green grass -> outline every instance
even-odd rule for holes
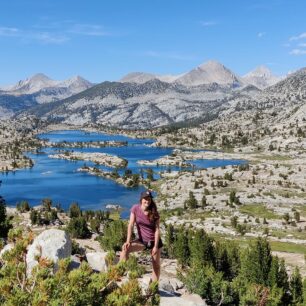
[[[239,207],[239,210],[240,212],[251,216],[254,217],[264,218],[264,216],[267,220],[270,219],[281,219],[281,216],[278,215],[271,210],[267,209],[264,205],[265,204],[251,204],[247,205],[243,205]]]
[[[290,191],[292,190],[275,190],[274,193],[277,194],[282,197],[288,198],[292,198],[296,196],[296,197],[301,198],[306,198],[306,192],[297,192],[296,190]]]
[[[235,153],[234,148],[224,148],[221,150],[225,153]]]
[[[116,211],[111,211],[110,214],[109,218],[113,220],[119,220],[120,218],[120,212]]]
[[[279,238],[285,238],[288,234],[288,233],[285,229],[281,230],[273,229],[269,229],[269,232],[270,236],[276,237]]]
[[[286,252],[291,253],[306,254],[306,246],[302,244],[296,244],[287,242],[271,241],[270,240],[270,244],[272,251]]]
[[[271,198],[275,199],[275,195],[271,192],[263,192],[262,195],[271,197]]]
[[[301,216],[306,217],[306,206],[304,205],[297,205],[293,207],[298,211],[299,211]]]
[[[219,189],[218,190],[214,190],[210,191],[210,193],[211,195],[226,194],[228,193],[228,195],[231,191],[236,190],[235,188],[231,187],[214,187]],[[220,179],[223,180],[223,179],[224,178]]]
[[[169,217],[174,216],[181,216],[186,213],[184,209],[180,207],[180,208],[171,209],[167,209],[159,210],[160,218],[162,222],[168,219]]]
[[[270,246],[272,251],[285,252],[289,253],[306,254],[306,245],[287,242],[271,241],[269,241]],[[211,234],[212,237],[217,240],[221,240],[221,241],[227,238],[230,238],[227,240],[232,240],[237,243],[239,247],[244,248],[245,248],[249,246],[251,242],[256,240],[256,238],[242,237],[237,237],[227,236],[215,234]]]
[[[197,218],[203,219],[207,218],[220,216],[220,212],[216,213],[217,212],[203,211],[199,212],[199,211],[190,210],[186,210],[186,219],[192,220],[193,219],[199,219]]]
[[[218,217],[222,215],[226,215],[226,211],[225,213],[216,212],[212,211],[205,211],[197,209],[196,210],[188,209],[188,207],[185,211],[184,209],[180,207],[181,208],[169,209],[164,209],[159,211],[160,217],[162,222],[166,220],[172,216],[178,216],[187,220],[200,219],[204,220],[204,219],[212,217]]]
[[[294,195],[300,198],[306,198],[306,192],[302,192],[298,193],[295,193]]]
[[[298,231],[298,227],[297,227],[293,229],[291,229],[275,230],[269,230],[269,234],[274,237],[281,238],[285,238],[289,235],[292,235],[292,238],[297,239],[305,240],[306,238],[306,233],[304,230],[300,231]],[[296,225],[299,226],[299,224]]]

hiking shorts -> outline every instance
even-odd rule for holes
[[[145,250],[152,250],[154,246],[155,242],[154,240],[151,240],[147,242],[143,241],[140,242],[145,246]],[[159,238],[158,249],[162,248],[163,244],[162,240],[160,239]]]

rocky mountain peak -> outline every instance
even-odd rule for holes
[[[156,75],[148,73],[140,72],[133,72],[124,76],[119,82],[130,83],[134,83],[141,84],[146,83],[146,82],[156,78]]]
[[[291,74],[286,78],[282,80],[273,86],[272,86],[266,90],[270,93],[274,93],[293,96],[294,95],[299,95],[303,100],[306,96],[306,68],[303,68]]]
[[[176,80],[176,82],[180,83],[186,86],[196,86],[206,84],[216,83],[222,85],[228,85],[232,87],[236,87],[242,85],[240,78],[222,64],[214,60],[210,60],[202,64],[196,68],[185,74],[181,77]]]
[[[256,67],[256,68],[245,75],[242,78],[245,83],[253,85],[261,89],[271,86],[275,84],[283,78],[273,75],[273,74],[270,69],[263,65],[260,66]]]
[[[49,77],[42,73],[38,73],[24,80],[20,80],[17,84],[13,86],[9,89],[11,92],[15,92],[18,94],[31,94],[40,90],[44,88],[55,86],[56,86],[58,82],[51,79]]]
[[[270,69],[263,65],[261,65],[257,67],[256,68],[245,75],[245,77],[250,76],[267,77],[271,77],[273,75]]]
[[[43,103],[55,101],[66,98],[85,90],[93,86],[93,84],[78,75],[66,80],[62,81],[53,80],[49,78],[49,77],[42,73],[38,73],[24,80],[19,81],[17,84],[4,88],[4,94],[15,96],[21,96],[25,95],[30,96],[38,103]]]
[[[93,84],[85,79],[78,75],[74,76],[73,77],[59,83],[58,86],[59,87],[65,87],[72,88],[70,87],[78,88],[79,86],[80,90],[80,91],[91,87]]]
[[[203,63],[197,67],[198,69],[207,70],[213,70],[222,69],[220,70],[226,69],[224,65],[215,60],[210,60],[208,61]]]
[[[46,82],[51,81],[53,80],[49,78],[49,77],[42,73],[38,73],[34,75],[28,79],[25,80],[28,81],[26,80],[33,82],[37,81],[41,81]]]

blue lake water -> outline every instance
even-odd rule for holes
[[[128,188],[118,184],[111,180],[93,176],[87,173],[76,171],[84,165],[84,161],[71,161],[49,158],[47,154],[52,154],[56,153],[56,148],[43,148],[44,154],[26,154],[33,159],[35,164],[32,169],[24,169],[13,172],[5,173],[0,173],[0,179],[2,182],[0,189],[0,193],[5,199],[9,206],[15,206],[18,201],[26,200],[33,206],[40,204],[41,200],[48,197],[53,200],[54,205],[60,203],[63,209],[67,209],[72,202],[78,202],[82,209],[105,209],[105,205],[110,204],[118,204],[125,208],[121,217],[127,217],[129,213],[129,208],[138,201],[139,193],[144,190],[144,187]],[[128,160],[128,168],[135,172],[139,172],[141,168],[147,168],[136,163],[138,159],[153,160],[172,153],[173,149],[169,148],[157,148],[147,146],[154,142],[150,139],[135,139],[119,135],[110,135],[98,133],[89,133],[81,131],[57,131],[50,133],[38,135],[41,138],[47,138],[51,141],[56,142],[65,141],[69,142],[80,141],[106,141],[110,140],[121,141],[128,141],[128,146],[122,147],[114,147],[74,149],[74,151],[87,152],[100,152],[117,155]],[[196,168],[216,167],[243,163],[245,161],[239,160],[197,160],[192,162]],[[155,171],[165,170],[167,167],[151,167]],[[171,170],[179,170],[179,167],[172,167]],[[111,170],[102,166],[98,166],[102,169]],[[89,162],[86,162],[87,165],[93,165]],[[155,174],[156,179],[159,174]]]

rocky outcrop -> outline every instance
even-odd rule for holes
[[[30,246],[26,258],[27,268],[27,272],[31,273],[32,269],[38,264],[37,257],[40,256],[48,259],[54,262],[54,269],[57,270],[57,262],[61,259],[63,259],[71,256],[72,247],[72,243],[70,238],[66,232],[61,230],[55,229],[51,229],[43,232],[35,238],[33,242]]]
[[[106,272],[107,270],[107,262],[106,260],[107,252],[93,252],[91,253],[87,253],[86,256],[88,263],[93,270],[101,272]]]
[[[117,156],[104,153],[91,153],[75,152],[65,151],[64,153],[60,154],[49,155],[50,158],[64,159],[69,160],[75,161],[79,160],[90,161],[100,165],[104,165],[109,167],[118,168],[123,168],[127,166],[128,162],[126,159],[121,158]]]
[[[180,296],[177,296],[170,293],[166,291],[161,291],[160,289],[160,306],[167,306],[171,305],[182,306],[207,306],[206,302],[198,295],[194,294],[188,294]]]
[[[8,244],[4,246],[4,247],[0,252],[0,260],[4,254],[5,253],[8,251],[9,251],[14,248],[14,245],[12,244]]]

